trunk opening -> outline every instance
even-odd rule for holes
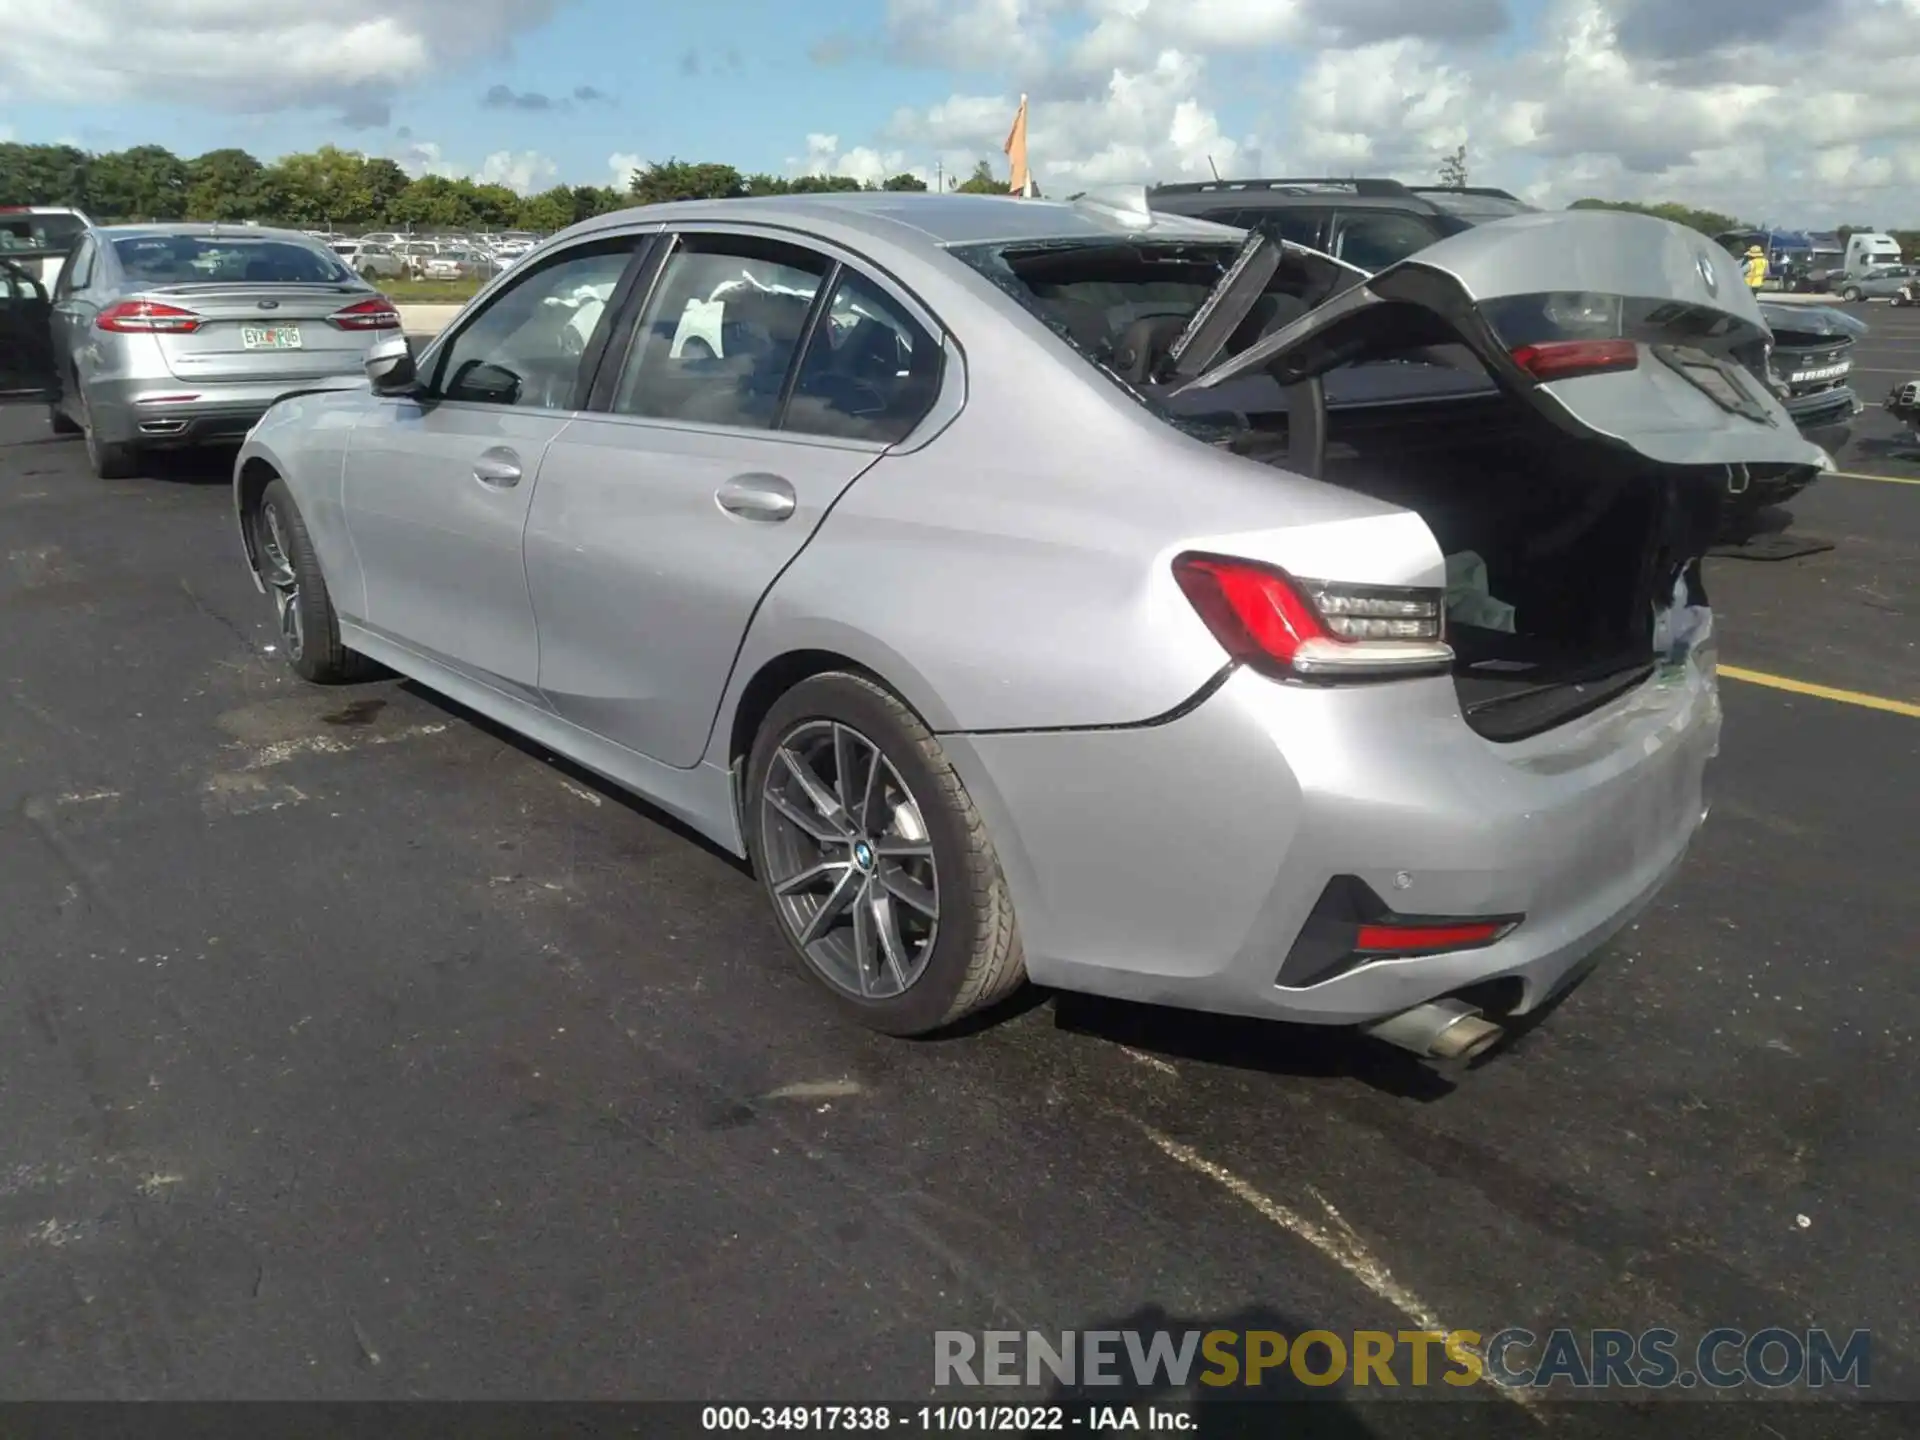
[[[1328,411],[1323,479],[1416,512],[1425,520],[1450,563],[1447,639],[1456,652],[1454,678],[1466,723],[1488,740],[1517,741],[1596,709],[1648,679],[1670,647],[1676,584],[1687,607],[1707,604],[1697,566],[1714,533],[1728,480],[1725,466],[1660,466],[1626,449],[1573,438],[1515,399],[1493,396]],[[1284,415],[1234,441],[1235,451],[1284,468],[1290,464]]]

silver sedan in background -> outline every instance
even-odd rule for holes
[[[55,371],[49,418],[55,433],[84,434],[92,466],[102,479],[135,475],[143,450],[239,440],[277,399],[295,390],[365,386],[363,363],[369,344],[402,324],[394,306],[321,243],[295,231],[191,225],[91,227],[82,234],[52,294],[52,338]]]
[[[1720,724],[1712,623],[1699,577],[1729,465],[1812,469],[1827,457],[1797,435],[1764,379],[1768,331],[1732,257],[1690,229],[1597,210],[1523,216],[1471,229],[1371,276],[1315,251],[1150,209],[1136,188],[1074,201],[869,193],[650,206],[577,225],[492,283],[421,356],[395,336],[369,356],[370,392],[301,396],[275,407],[241,449],[234,478],[240,536],[298,675],[339,684],[382,662],[638,793],[754,865],[793,955],[854,1017],[893,1034],[933,1031],[1034,981],[1137,1000],[1368,1030],[1425,1056],[1466,1057],[1570,984],[1672,876],[1700,822]]]

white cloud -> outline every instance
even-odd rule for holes
[[[796,175],[848,175],[867,184],[875,184],[903,173],[912,174],[931,185],[934,177],[929,169],[911,164],[905,151],[897,149],[881,150],[866,146],[858,146],[842,151],[837,135],[813,133],[806,136],[807,156],[800,158],[788,158],[787,165],[789,172]]]
[[[639,154],[625,152],[615,152],[608,157],[609,185],[624,193],[629,189],[634,171],[645,167],[647,160]]]
[[[405,146],[392,157],[408,175],[416,178],[431,175],[452,179],[467,178],[483,184],[502,184],[522,195],[532,194],[558,183],[559,167],[555,161],[537,152],[496,152],[487,156],[478,166],[469,167],[448,159],[437,142],[419,141]]]
[[[558,0],[338,0],[318,8],[307,0],[67,0],[59,5],[9,5],[5,47],[0,50],[0,104],[42,99],[80,103],[155,101],[255,112],[314,107],[330,108],[348,125],[385,125],[395,93],[452,66],[503,51],[514,35],[549,18]]]
[[[878,136],[811,136],[805,167],[876,162],[963,173],[981,158],[1006,171],[1000,150],[1021,92],[1031,95],[1030,153],[1048,194],[1096,182],[1206,176],[1211,162],[1224,174],[1355,173],[1431,179],[1442,157],[1464,143],[1476,182],[1508,185],[1545,204],[1588,196],[1680,200],[1758,219],[1804,223],[1920,222],[1920,0],[1687,0],[1552,0],[1523,20],[1517,0],[889,0],[889,52],[952,75],[953,93],[934,105],[897,111]]]

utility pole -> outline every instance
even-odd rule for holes
[[[1211,154],[1206,157],[1215,182],[1221,181],[1221,176]]]

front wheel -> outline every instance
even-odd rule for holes
[[[282,648],[292,669],[303,678],[318,684],[352,683],[370,678],[374,672],[370,662],[341,643],[338,623],[311,538],[284,481],[276,478],[268,485],[249,521],[260,573],[273,600]]]
[[[936,1031],[1011,994],[1025,979],[1024,961],[1006,882],[982,820],[935,737],[899,699],[863,675],[830,672],[804,681],[777,701],[760,728],[749,763],[743,815],[750,853],[788,943],[808,973],[864,1024],[888,1034],[917,1035]]]
[[[1855,287],[1847,287],[1841,291],[1841,298],[1843,302],[1851,304],[1860,303],[1863,297],[1861,291]]]

